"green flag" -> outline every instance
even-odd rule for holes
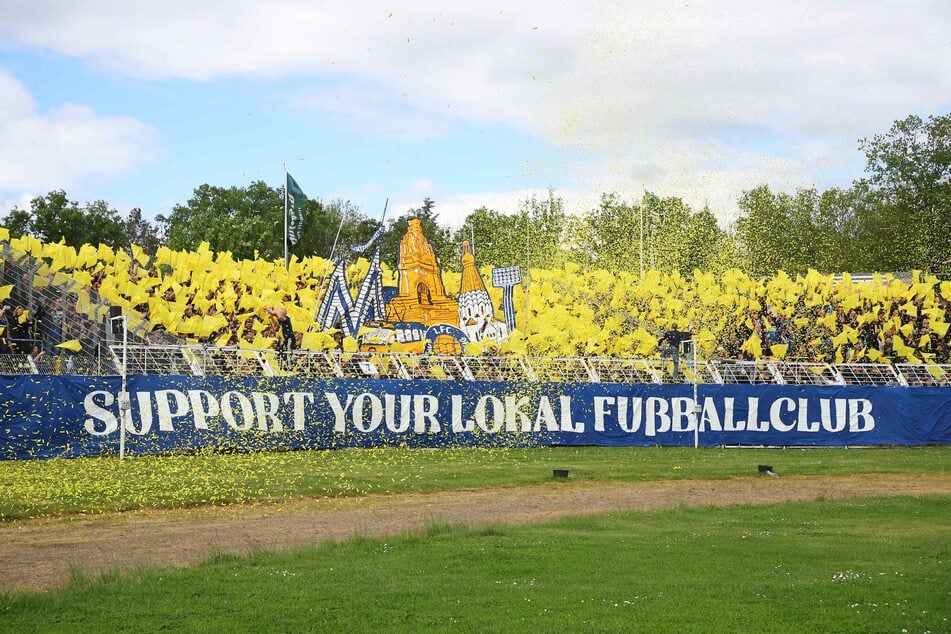
[[[292,176],[286,173],[287,211],[288,215],[287,220],[287,236],[291,245],[297,244],[301,236],[303,226],[304,212],[306,205],[307,197]]]

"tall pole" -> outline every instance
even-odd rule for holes
[[[697,343],[695,339],[685,341],[691,345],[692,359],[692,372],[693,404],[692,404],[694,415],[694,447],[699,448],[699,439],[700,417],[701,410],[698,399],[698,386],[697,363]]]
[[[127,420],[130,416],[131,408],[130,398],[127,389],[127,369],[128,347],[128,339],[127,316],[112,317],[110,321],[112,325],[116,320],[121,320],[123,325],[123,348],[121,372],[121,386],[118,399],[119,411],[119,429],[120,443],[119,454],[120,460],[124,459],[125,451],[126,425]]]
[[[639,240],[640,254],[640,279],[643,279],[644,271],[644,246],[643,242],[644,238],[644,230],[643,223],[644,221],[643,202],[639,206],[640,213],[639,230],[640,236]]]
[[[288,232],[288,184],[286,162],[283,164],[284,176],[284,250],[285,268],[289,270],[289,255]]]
[[[525,287],[525,317],[523,321],[524,328],[524,332],[528,334],[529,306],[529,291],[531,275],[531,267],[530,263],[531,249],[530,229],[531,223],[531,219],[530,214],[526,213],[526,266]]]
[[[122,393],[125,395],[124,402],[129,404],[129,398],[127,388],[127,379],[128,337],[127,316],[122,315],[123,331],[123,353],[122,376]],[[125,443],[126,427],[125,422],[126,416],[122,415],[122,423],[120,427],[120,460],[124,459],[125,451]],[[130,407],[125,411],[131,411]]]

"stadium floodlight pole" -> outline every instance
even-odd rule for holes
[[[289,255],[288,232],[288,183],[286,163],[283,163],[284,175],[284,231],[283,235],[284,241],[284,251],[285,269],[289,270]]]

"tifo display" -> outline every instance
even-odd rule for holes
[[[719,276],[695,270],[690,277],[650,270],[643,275],[582,269],[570,264],[559,270],[478,269],[471,244],[461,246],[461,273],[444,274],[418,222],[412,222],[400,245],[398,268],[393,272],[380,262],[379,249],[350,265],[314,257],[282,263],[257,260],[235,261],[229,252],[214,253],[204,245],[192,253],[161,248],[151,257],[134,245],[128,253],[105,246],[44,244],[29,236],[2,241],[4,265],[0,299],[9,307],[0,320],[6,352],[36,355],[67,351],[95,354],[90,348],[111,342],[107,326],[113,310],[122,314],[140,343],[191,343],[262,350],[292,349],[556,357],[661,357],[675,347],[670,340],[694,340],[699,358],[805,360],[832,363],[851,362],[937,364],[948,363],[951,284],[914,270],[907,280],[881,273],[861,280],[812,272],[792,277],[780,272],[771,278],[753,278],[733,268]],[[65,371],[64,361],[48,371]]]

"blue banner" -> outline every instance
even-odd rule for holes
[[[913,387],[726,385],[699,385],[696,409],[691,385],[473,382],[424,380],[316,380],[296,378],[148,376],[130,376],[128,407],[121,410],[119,377],[40,376],[0,377],[0,459],[68,457],[119,453],[120,420],[124,420],[127,452],[132,455],[184,452],[210,448],[242,450],[392,446],[421,447],[586,445],[621,446],[692,446],[741,445],[811,446],[951,444],[951,388]]]

